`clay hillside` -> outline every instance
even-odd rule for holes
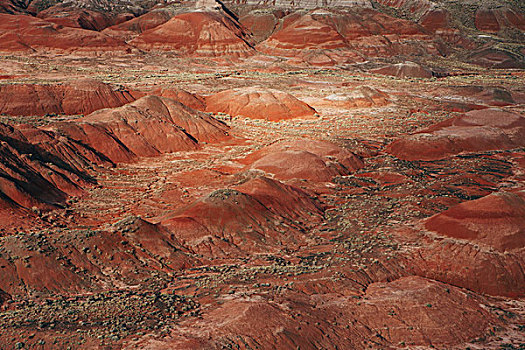
[[[525,2],[516,0],[224,0],[0,0],[0,349],[294,349],[376,349],[525,350]]]

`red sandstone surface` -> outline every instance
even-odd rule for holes
[[[271,3],[254,0],[226,1],[72,0],[68,2],[0,0],[0,297],[0,349],[522,349],[525,345],[525,87],[522,4],[510,0],[472,1],[382,0],[276,1]]]

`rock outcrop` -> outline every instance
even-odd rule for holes
[[[0,13],[11,14],[27,14],[26,7],[24,3],[20,1],[16,0],[0,0]]]

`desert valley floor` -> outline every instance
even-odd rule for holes
[[[0,349],[525,349],[525,4],[519,1],[370,0],[306,1],[96,1],[0,0]]]

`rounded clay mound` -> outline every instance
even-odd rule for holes
[[[410,160],[436,160],[464,152],[477,152],[500,149],[509,149],[525,146],[525,118],[519,114],[493,108],[471,111],[461,116],[453,118],[437,124],[424,131],[398,139],[387,146],[386,151],[401,159]]]
[[[248,157],[246,161],[251,163],[250,168],[261,170],[274,175],[276,178],[284,180],[297,179],[304,179],[312,181],[326,182],[330,181],[336,176],[343,175],[347,175],[359,169],[363,166],[363,161],[356,155],[330,142],[326,141],[301,139],[291,141],[279,142],[264,148],[254,153]]]
[[[157,156],[161,154],[185,150],[195,150],[200,147],[199,142],[215,142],[224,140],[229,137],[226,125],[205,114],[194,110],[178,102],[168,98],[153,96],[146,96],[134,102],[118,108],[100,110],[72,123],[61,123],[56,127],[74,139],[89,145],[105,155],[114,162],[129,162],[134,160],[138,157],[148,157]]]
[[[225,113],[234,116],[242,116],[254,119],[263,119],[271,121],[276,121],[297,118],[313,118],[316,112],[312,107],[289,94],[278,90],[264,88],[253,87],[249,88],[226,90],[210,96],[206,98],[207,111],[214,113]]]

